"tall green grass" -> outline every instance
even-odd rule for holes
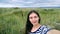
[[[60,30],[60,8],[54,9],[50,9],[38,8],[0,8],[0,34],[24,34],[25,27],[26,23],[27,15],[30,10],[36,10],[39,14],[41,18],[41,20],[40,24],[49,26],[58,30]]]

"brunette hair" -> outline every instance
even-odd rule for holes
[[[31,30],[33,26],[29,20],[29,17],[31,13],[33,13],[37,14],[38,18],[39,16],[39,22],[38,20],[39,24],[41,19],[37,11],[33,10],[31,10],[28,14],[26,24],[25,34],[29,34],[27,33],[31,32]]]

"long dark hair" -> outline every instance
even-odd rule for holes
[[[31,30],[33,26],[29,20],[29,17],[31,13],[33,13],[37,14],[38,18],[39,16],[39,21],[38,21],[40,24],[40,19],[41,19],[39,15],[35,10],[32,10],[28,13],[26,25],[25,34],[29,34],[27,33],[31,32]]]

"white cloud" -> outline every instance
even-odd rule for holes
[[[17,0],[8,0],[14,2],[19,1]]]
[[[16,2],[25,2],[22,0],[10,0],[8,1],[13,3]]]
[[[0,7],[18,7],[15,5],[9,4],[1,3],[0,2]]]
[[[7,2],[9,3],[0,3],[0,7],[16,7],[14,6],[23,7],[43,7],[47,6],[45,7],[50,6],[59,6],[60,4],[60,0],[8,0]]]
[[[14,1],[18,1],[16,0],[10,0],[14,2]]]

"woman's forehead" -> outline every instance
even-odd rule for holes
[[[28,16],[30,17],[33,16],[37,16],[37,14],[36,13],[32,13]]]

